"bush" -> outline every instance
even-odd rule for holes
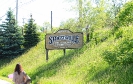
[[[115,48],[111,50],[112,49],[106,50],[105,51],[103,54],[105,60],[110,64],[121,64],[126,65],[124,64],[129,64],[133,63],[133,39],[131,39],[127,38],[126,40],[126,38],[124,39],[120,42],[119,42],[117,46],[113,47]]]
[[[95,44],[97,44],[101,42],[104,42],[107,38],[108,40],[108,38],[111,34],[110,30],[108,29],[105,30],[103,31],[104,30],[100,31],[95,31],[93,34],[93,40],[95,40]]]
[[[46,33],[41,32],[40,31],[39,36],[40,41],[44,40],[45,38]]]
[[[117,21],[116,20],[117,25],[115,26],[119,27],[124,26],[128,26],[133,23],[133,14],[132,16],[133,8],[133,1],[129,1],[131,2],[126,3],[121,10],[119,14],[118,14],[116,19]]]

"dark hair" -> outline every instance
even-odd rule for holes
[[[22,66],[20,64],[16,64],[16,66],[14,72],[18,72],[19,76],[22,71]]]

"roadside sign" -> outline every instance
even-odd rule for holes
[[[81,32],[73,32],[67,29],[61,29],[56,32],[57,33],[51,34],[46,34],[45,38],[45,42],[46,56],[46,60],[48,60],[48,51],[50,50],[59,49],[63,49],[64,53],[65,56],[65,51],[66,53],[65,49],[70,49],[81,48],[83,45],[83,33]]]
[[[83,33],[81,32],[74,32],[74,33],[69,30],[63,29],[60,30],[53,34],[47,34],[45,38],[45,48],[48,49],[69,49],[78,48],[82,47],[83,43]]]

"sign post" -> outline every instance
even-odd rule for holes
[[[50,50],[59,49],[63,49],[64,53],[65,56],[66,53],[66,49],[70,49],[81,48],[83,45],[83,33],[81,32],[74,32],[74,33],[71,31],[67,29],[61,29],[56,32],[57,33],[51,34],[46,34],[45,38],[45,42],[46,56],[46,60],[48,60],[48,51]]]
[[[50,50],[46,49],[46,60],[48,60],[48,51]]]
[[[66,49],[63,49],[64,55],[65,57],[66,53]]]

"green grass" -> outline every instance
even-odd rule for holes
[[[133,66],[132,64],[124,65],[119,65],[113,66],[108,63],[109,62],[104,59],[104,57],[103,53],[107,51],[107,50],[112,51],[116,48],[115,47],[121,43],[123,39],[128,37],[130,36],[129,32],[133,31],[132,27],[127,28],[121,28],[124,33],[122,33],[123,37],[123,38],[119,38],[118,32],[116,35],[108,37],[105,41],[100,42],[96,45],[93,41],[85,45],[80,49],[68,49],[66,50],[66,54],[64,57],[63,50],[50,50],[49,53],[49,59],[50,60],[46,61],[46,57],[45,46],[44,41],[39,42],[38,45],[32,48],[28,51],[26,52],[22,55],[14,59],[1,59],[0,62],[0,79],[4,78],[5,80],[9,81],[11,80],[7,78],[8,74],[14,73],[13,72],[16,64],[20,62],[23,67],[23,68],[32,79],[32,84],[132,84],[133,82],[133,74],[132,69],[133,71]],[[132,39],[133,37],[129,37]]]

